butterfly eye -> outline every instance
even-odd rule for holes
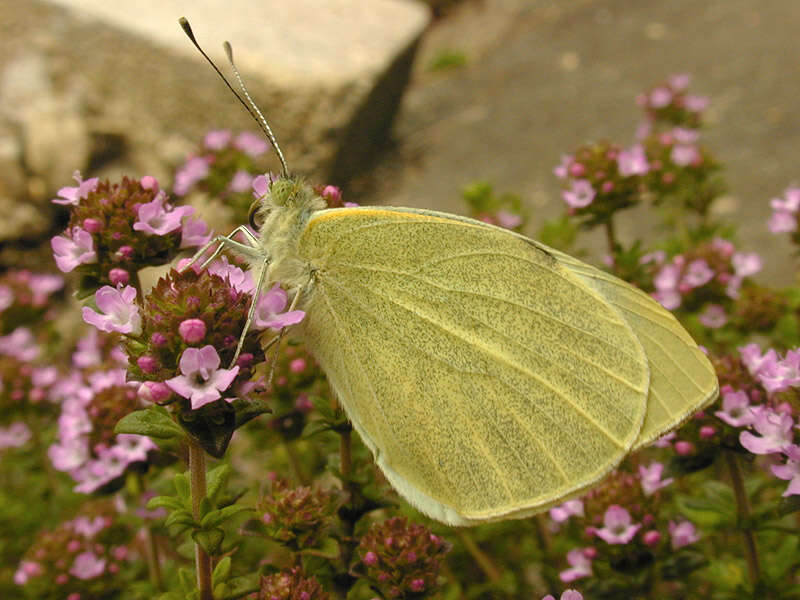
[[[256,218],[257,218],[261,202],[260,200],[256,200],[251,204],[248,215],[248,221],[251,228],[255,231],[258,232],[263,224],[263,220],[257,222]]]

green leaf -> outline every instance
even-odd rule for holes
[[[179,499],[173,496],[158,496],[153,498],[147,503],[146,508],[150,510],[158,508],[165,508],[171,511],[183,509],[187,508],[186,504]]]
[[[185,509],[180,509],[172,512],[167,518],[164,523],[166,527],[170,527],[174,525],[180,525],[186,527],[195,526],[195,522],[191,513]]]
[[[234,578],[227,581],[226,586],[227,590],[224,595],[215,595],[216,600],[237,600],[255,592],[260,589],[260,576],[256,573]]]
[[[184,434],[182,429],[170,416],[164,407],[154,406],[147,409],[130,413],[118,421],[114,429],[115,433],[135,434],[144,435],[158,439],[182,438]]]
[[[191,500],[190,484],[188,474],[184,473],[179,473],[174,476],[173,483],[176,489],[178,496],[185,501],[190,502]]]
[[[778,516],[782,517],[795,512],[800,511],[800,496],[794,495],[789,497],[781,498],[779,503],[778,512]]]
[[[204,529],[196,530],[192,532],[192,537],[208,554],[212,556],[216,554],[224,538],[224,533],[221,529],[215,528],[206,530]]]
[[[727,485],[718,481],[709,480],[704,483],[700,490],[700,494],[690,496],[682,494],[675,499],[679,510],[684,516],[702,527],[728,527],[736,525],[736,516],[733,490]]]
[[[214,569],[212,575],[212,580],[215,586],[226,581],[230,577],[231,564],[231,560],[230,556],[224,556],[219,562]]]
[[[273,412],[268,402],[261,399],[250,399],[238,398],[231,403],[235,411],[235,427],[237,429],[246,423],[262,414]]]
[[[227,464],[221,464],[207,473],[207,497],[210,498],[213,506],[217,505],[218,498],[221,492],[226,488],[228,480],[232,471],[231,467]]]
[[[205,528],[213,527],[217,527],[225,521],[242,512],[253,510],[252,508],[238,505],[232,505],[216,510],[211,511],[204,516],[201,521],[201,526]]]

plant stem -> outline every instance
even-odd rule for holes
[[[484,573],[490,582],[494,583],[500,580],[502,574],[499,568],[495,565],[491,559],[475,542],[470,534],[465,530],[460,528],[455,530],[458,536],[466,549]]]
[[[145,555],[147,564],[149,580],[157,590],[163,591],[163,581],[158,553],[158,549],[152,527],[144,523],[142,530],[145,540]],[[141,502],[141,497],[146,488],[144,478],[141,472],[137,471],[131,471],[127,479],[129,492],[134,496],[136,502]]]
[[[189,439],[189,455],[190,485],[193,516],[197,522],[200,518],[200,509],[202,500],[206,497],[206,471],[204,451],[195,440]],[[213,600],[212,575],[212,565],[211,558],[197,541],[195,547],[197,579],[200,600]]]
[[[750,514],[750,508],[741,472],[736,455],[732,452],[726,451],[725,453],[729,469],[737,506],[737,520],[743,538],[749,578],[754,589],[760,577],[759,561],[756,541],[754,533],[749,522]]]
[[[284,441],[284,446],[286,450],[290,465],[298,482],[303,486],[308,486],[310,483],[304,473],[293,441]]]
[[[605,231],[609,254],[613,259],[617,245],[617,244],[613,222],[610,218],[605,222]]]
[[[346,479],[350,477],[352,467],[351,448],[351,430],[348,430],[340,432],[340,469],[342,476]]]

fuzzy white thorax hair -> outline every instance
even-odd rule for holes
[[[312,187],[299,178],[290,177],[279,179],[271,184],[269,193],[263,198],[257,214],[262,220],[260,231],[260,248],[271,260],[267,278],[268,285],[278,282],[287,290],[296,290],[304,286],[309,281],[311,266],[297,255],[298,241],[313,212],[326,208],[324,200],[315,193]]]

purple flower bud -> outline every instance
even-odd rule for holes
[[[423,591],[425,587],[425,583],[423,579],[418,578],[411,581],[410,587],[413,592],[419,592]]]
[[[692,453],[694,449],[693,443],[685,440],[680,440],[675,442],[674,446],[677,454],[681,456],[686,456]]]
[[[375,552],[369,551],[364,555],[363,562],[368,566],[374,566],[378,564],[378,557]]]
[[[702,439],[710,439],[715,435],[716,431],[713,426],[705,425],[700,428],[699,434]]]
[[[606,194],[610,192],[614,189],[614,184],[612,181],[608,180],[602,183],[601,188],[601,192]]]
[[[411,551],[409,551],[406,555],[406,560],[408,563],[412,563],[416,561],[417,560],[417,556],[415,552]]]
[[[648,530],[643,536],[643,541],[645,545],[649,546],[653,546],[659,543],[661,539],[661,534],[656,530]]]
[[[125,269],[117,268],[112,268],[108,274],[109,280],[114,286],[121,284],[125,285],[129,283],[130,277],[129,273]]]
[[[90,233],[95,233],[99,232],[102,228],[103,223],[99,220],[94,218],[86,218],[83,222],[83,228]]]
[[[575,162],[569,166],[568,171],[571,176],[576,177],[580,177],[585,174],[586,170],[583,164]]]
[[[158,404],[162,404],[169,398],[172,393],[170,389],[162,382],[146,381],[141,384],[138,391],[138,396],[143,400]]]
[[[156,178],[148,175],[144,176],[140,179],[140,184],[142,188],[148,190],[152,190],[155,192],[159,192],[159,184]]]
[[[251,366],[254,361],[254,357],[252,353],[242,353],[237,360],[236,364],[242,368],[247,368]]]
[[[116,252],[116,256],[124,260],[130,260],[134,255],[134,250],[131,246],[125,245],[119,248]]]
[[[167,342],[167,337],[163,334],[159,332],[155,332],[151,337],[151,343],[156,347],[160,347],[164,346]]]
[[[290,371],[293,373],[300,373],[304,371],[307,365],[306,359],[301,358],[297,358],[290,362]]]
[[[154,357],[147,355],[143,355],[138,358],[136,362],[140,369],[146,373],[151,374],[155,372],[158,368],[158,361]]]
[[[179,326],[179,333],[184,341],[188,344],[194,344],[203,340],[207,331],[206,323],[200,319],[193,318],[182,321]]]

